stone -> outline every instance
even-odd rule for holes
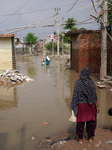
[[[16,77],[13,77],[13,76],[9,79],[12,81],[16,82],[17,81]]]
[[[97,83],[97,87],[102,88],[106,88],[108,86],[104,85],[98,85]]]

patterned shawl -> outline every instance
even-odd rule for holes
[[[90,72],[88,68],[83,68],[82,71],[81,70],[79,77],[80,77],[79,81],[80,79],[85,88],[83,88],[83,91],[84,93],[87,98],[87,102],[90,104],[93,104],[96,100],[97,102],[96,90],[95,89],[95,85],[93,81],[91,80],[90,76]]]

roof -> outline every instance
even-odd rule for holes
[[[100,33],[102,31],[98,30],[74,30],[67,32],[65,35],[65,36],[69,36],[79,34],[92,33]]]
[[[12,34],[0,34],[0,37],[14,37],[16,35]]]

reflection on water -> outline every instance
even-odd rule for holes
[[[41,66],[41,56],[31,56],[29,57],[21,57],[17,58],[17,69],[24,75],[28,75],[29,77],[34,79],[34,81],[25,84],[17,88],[5,89],[0,88],[0,150],[31,150],[34,146],[41,138],[54,135],[64,130],[68,130],[72,123],[68,121],[71,114],[70,109],[70,104],[72,97],[73,90],[75,81],[79,78],[79,74],[74,71],[69,69],[65,70],[62,67],[61,62],[51,60],[50,66]],[[112,123],[112,119],[107,113],[109,108],[112,107],[111,98],[112,100],[112,94],[105,91],[97,88],[97,93],[99,101],[100,108],[100,112],[98,115],[98,127],[105,126],[110,126]],[[31,141],[31,137],[34,136],[35,140]],[[95,80],[99,79],[93,76],[91,77]],[[48,122],[48,125],[44,125],[44,122]]]
[[[17,107],[18,100],[17,97],[17,89],[15,87],[13,88],[14,87],[8,88],[1,87],[0,90],[0,110],[3,109],[10,109],[16,107]]]

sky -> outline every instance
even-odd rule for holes
[[[74,20],[77,20],[77,26],[76,26],[78,29],[83,28],[85,28],[89,30],[98,30],[99,28],[98,24],[96,23],[94,19],[92,19],[88,20],[88,19],[92,17],[90,15],[98,16],[97,15],[93,8],[93,6],[91,0],[1,0],[0,5],[1,6],[0,13],[0,34],[15,34],[15,37],[20,38],[26,37],[26,35],[30,32],[34,33],[38,38],[42,39],[57,31],[57,27],[56,20],[57,20],[56,9],[59,9],[59,16],[58,14],[59,20],[59,33],[63,32],[61,31],[67,32],[67,30],[64,30],[62,24],[61,26],[62,22],[66,22],[68,18],[74,18]],[[95,3],[95,7],[99,13],[99,11],[98,4]],[[25,30],[25,27],[31,27],[32,25],[38,26],[34,28],[26,28]],[[49,25],[53,25],[55,26],[47,27],[41,27],[43,26],[47,26]],[[81,22],[85,20],[87,20],[88,21],[83,22]],[[97,0],[93,0],[94,2]],[[20,30],[24,28],[24,30]]]

